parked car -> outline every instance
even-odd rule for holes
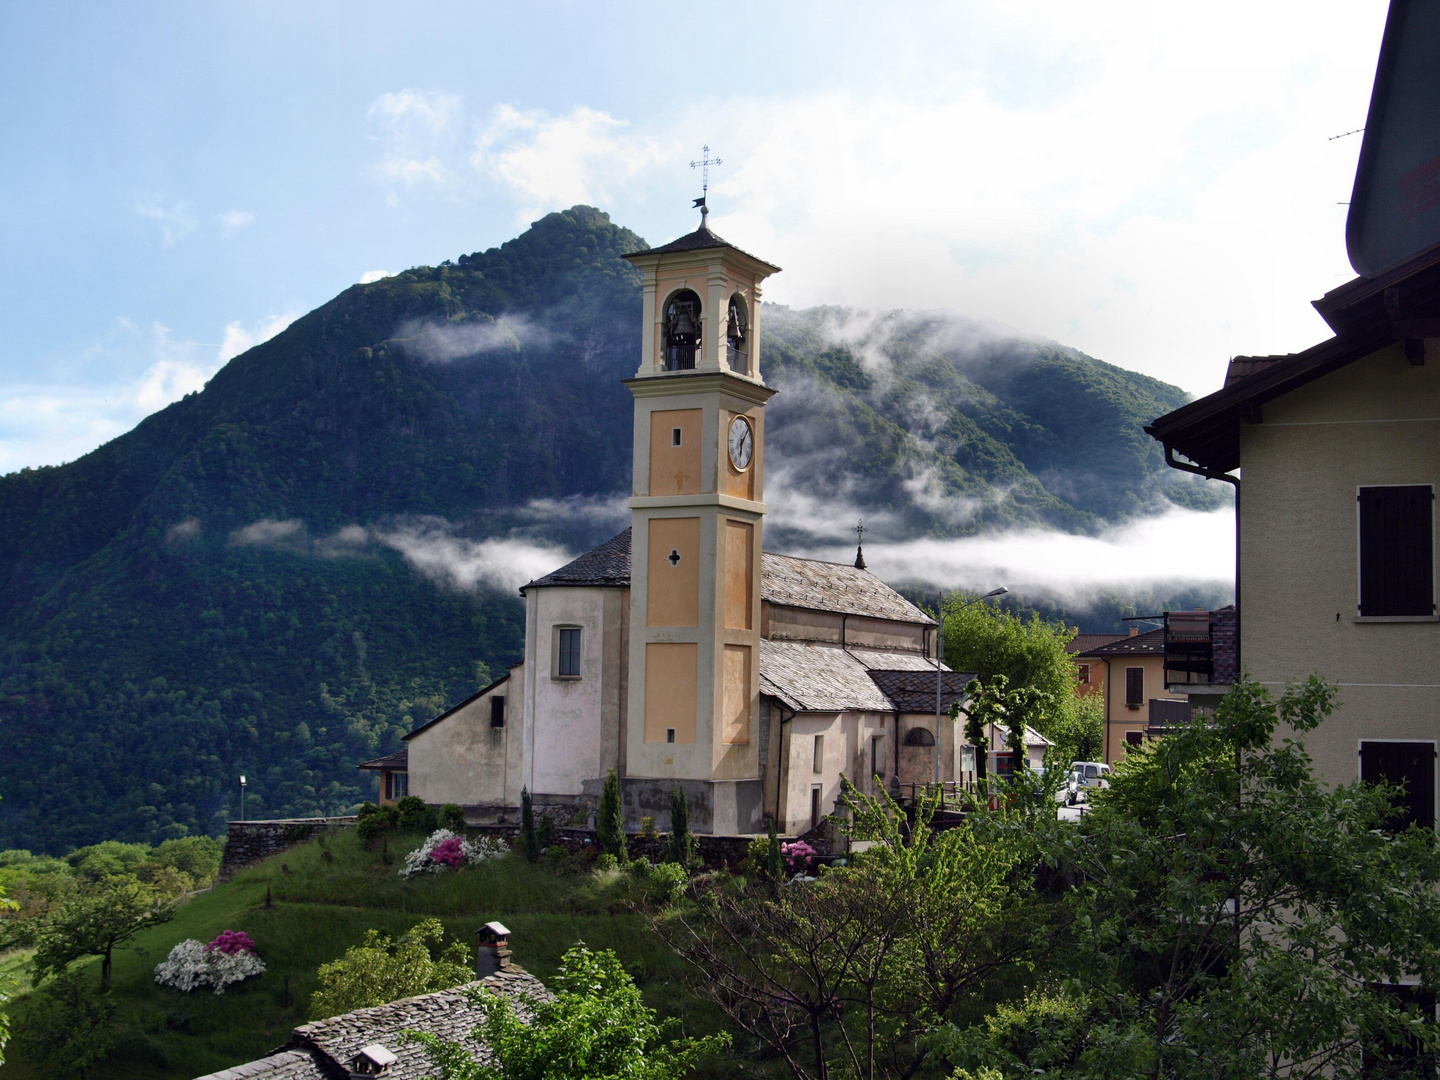
[[[1087,792],[1092,789],[1109,788],[1112,771],[1109,765],[1098,762],[1078,762],[1071,762],[1066,783],[1066,804],[1072,806],[1079,802],[1088,798]]]

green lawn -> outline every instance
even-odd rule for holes
[[[287,1041],[293,1027],[310,1019],[307,1008],[319,965],[338,957],[373,927],[396,936],[427,915],[439,916],[449,933],[470,937],[484,922],[498,918],[511,930],[514,960],[543,979],[554,972],[563,951],[580,938],[593,947],[614,949],[635,975],[650,1005],[666,1016],[685,1006],[687,1026],[711,1027],[716,1018],[696,1009],[683,983],[684,969],[629,905],[628,882],[617,876],[561,876],[512,856],[463,871],[402,881],[397,873],[402,853],[419,844],[421,836],[391,837],[389,864],[379,852],[364,851],[351,831],[345,830],[278,855],[182,905],[171,923],[144,932],[115,960],[114,989],[129,1034],[103,1070],[107,1078],[190,1078],[256,1058]],[[267,967],[266,974],[218,997],[205,991],[183,994],[155,985],[151,972],[175,943],[188,937],[207,941],[226,928],[250,933]],[[27,1080],[40,1075],[15,1058],[3,1068],[4,1080]],[[11,1006],[12,1020],[24,1012],[21,999]],[[98,983],[98,960],[86,970]]]

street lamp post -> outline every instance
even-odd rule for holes
[[[242,774],[239,778],[240,790],[240,820],[245,820],[244,813],[245,790],[246,784],[246,776]]]
[[[943,592],[938,607],[940,619],[937,631],[936,669],[937,673],[935,722],[934,731],[934,781],[938,791],[941,783],[940,744],[940,730],[942,707],[944,634]],[[968,602],[978,602],[1008,593],[1008,587],[1001,586]]]

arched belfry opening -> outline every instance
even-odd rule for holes
[[[694,291],[683,289],[672,295],[666,305],[664,315],[664,369],[668,371],[695,369],[697,354],[701,347],[702,324],[700,299]]]
[[[750,374],[749,351],[750,323],[747,304],[744,298],[737,293],[730,298],[727,317],[727,362],[732,371],[744,374]]]

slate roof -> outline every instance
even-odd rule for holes
[[[1078,634],[1075,639],[1065,646],[1065,651],[1071,655],[1080,656],[1092,655],[1094,649],[1122,639],[1125,635],[1108,633],[1106,634]]]
[[[1137,635],[1118,638],[1110,643],[1091,650],[1087,655],[1096,656],[1164,655],[1165,649],[1165,637],[1163,627]]]
[[[794,711],[823,712],[861,711],[894,712],[889,700],[870,678],[867,668],[845,650],[832,646],[762,639],[760,659],[760,691],[778,699]]]
[[[512,966],[477,983],[364,1009],[297,1027],[288,1043],[267,1057],[203,1077],[198,1080],[329,1080],[349,1075],[344,1066],[361,1048],[377,1042],[397,1055],[398,1060],[385,1071],[386,1080],[421,1080],[434,1074],[434,1067],[418,1045],[400,1042],[400,1035],[407,1030],[420,1030],[463,1044],[478,1058],[484,1059],[484,1048],[469,1038],[471,1031],[481,1023],[484,1012],[471,1003],[464,991],[478,985],[519,1002],[523,1015],[525,998],[545,997],[548,992],[540,981],[522,969]]]
[[[869,677],[891,702],[894,710],[899,712],[934,714],[936,707],[936,675],[933,666],[928,672],[917,670],[870,670]],[[963,698],[966,685],[975,677],[974,673],[946,671],[941,673],[941,709],[947,712],[953,704]]]
[[[927,625],[935,622],[873,574],[844,563],[834,563],[764,552],[761,565],[762,599],[780,605]],[[550,574],[526,584],[523,589],[557,586],[592,586],[629,587],[631,569],[631,531],[629,527],[615,537]]]
[[[356,769],[365,770],[403,770],[408,768],[408,747],[388,755],[359,764]]]
[[[631,529],[627,528],[618,535],[553,572],[529,583],[521,589],[522,594],[528,588],[547,586],[597,586],[626,587],[630,586],[631,560]]]
[[[762,556],[762,597],[773,604],[929,625],[936,625],[932,619],[870,572],[847,564],[826,562],[764,552]]]
[[[847,651],[866,668],[871,670],[918,671],[929,671],[933,674],[935,667],[934,660],[917,653],[847,646]]]
[[[934,663],[916,654],[912,658],[920,664],[872,669],[867,662],[882,658],[894,665],[906,655],[875,650],[849,650],[826,644],[761,640],[760,690],[796,712],[834,712],[849,711],[934,713],[936,681]],[[963,695],[964,686],[975,676],[943,669],[942,677],[942,707],[946,709]]]
[[[702,225],[691,233],[680,237],[666,244],[622,256],[626,260],[650,255],[675,253],[720,248],[729,248],[778,272],[781,268],[740,249],[712,232],[702,218]]]

